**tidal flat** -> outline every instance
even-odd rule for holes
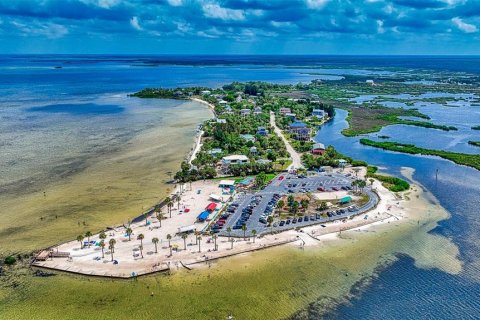
[[[111,225],[116,225],[133,218],[165,196],[173,186],[164,183],[171,178],[168,172],[174,171],[193,145],[197,125],[212,116],[211,111],[197,102],[165,100],[161,101],[147,101],[123,96],[113,98],[115,103],[123,104],[124,112],[105,113],[106,108],[100,107],[101,113],[88,112],[85,117],[77,111],[72,115],[64,107],[37,109],[12,115],[8,126],[4,122],[0,135],[8,144],[3,146],[0,158],[4,173],[0,182],[0,254],[17,253],[26,253],[70,239],[89,230],[94,232]],[[21,130],[12,130],[18,123],[22,124]],[[67,108],[82,107],[75,104]],[[100,101],[99,106],[106,105]]]

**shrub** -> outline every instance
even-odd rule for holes
[[[16,260],[15,257],[11,256],[9,256],[5,258],[4,263],[7,265],[11,265],[15,264]]]

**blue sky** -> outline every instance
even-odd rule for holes
[[[0,0],[0,53],[54,53],[197,54],[480,54],[480,0],[474,0],[293,0]]]

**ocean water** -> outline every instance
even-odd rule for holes
[[[208,112],[197,105],[179,103],[175,101],[150,101],[128,98],[127,94],[146,87],[217,86],[234,81],[262,80],[283,83],[307,82],[319,78],[331,81],[350,74],[369,76],[392,75],[398,70],[422,70],[460,72],[476,75],[480,74],[480,57],[372,57],[298,56],[276,57],[232,56],[186,57],[159,56],[0,56],[0,190],[3,196],[0,211],[1,228],[2,247],[25,243],[32,239],[10,236],[32,231],[30,226],[16,222],[15,214],[25,207],[12,207],[11,196],[24,197],[36,204],[53,199],[37,211],[30,207],[28,213],[34,224],[55,223],[58,232],[69,230],[108,208],[124,211],[121,220],[155,200],[154,192],[143,197],[139,194],[129,195],[130,190],[139,189],[143,178],[151,186],[167,179],[169,170],[174,170],[181,156],[163,152],[161,160],[154,156],[172,147],[164,141],[185,137],[180,144],[188,146],[175,149],[172,153],[185,153],[194,134],[195,120],[209,118]],[[346,127],[345,112],[338,109],[336,119],[319,130],[316,140],[333,145],[345,154],[381,167],[384,172],[400,175],[401,166],[415,168],[414,178],[427,188],[451,214],[450,219],[444,220],[433,232],[447,237],[458,246],[463,267],[461,274],[451,275],[436,269],[418,268],[410,257],[402,256],[393,264],[381,270],[368,286],[359,288],[349,303],[340,305],[327,317],[340,319],[480,319],[480,209],[480,173],[474,169],[457,165],[442,159],[389,152],[360,145],[357,138],[346,138],[339,131]],[[473,147],[465,145],[465,141],[478,137],[478,133],[468,129],[470,125],[480,124],[480,115],[465,106],[449,107],[426,105],[422,111],[430,115],[435,122],[458,126],[460,131],[451,132],[404,126],[389,126],[378,133],[392,136],[391,140],[417,144],[427,147],[474,153]],[[60,210],[69,209],[69,221],[62,223],[47,209],[56,208],[58,198],[74,192],[65,185],[81,185],[93,179],[104,183],[98,190],[96,184],[87,186],[79,199],[100,199],[106,206],[85,206],[60,203]],[[113,180],[128,167],[139,165],[140,170]],[[190,129],[179,130],[166,137],[175,121]],[[134,208],[121,208],[133,198],[137,201]],[[161,142],[158,149],[147,152],[149,146]],[[48,243],[48,235],[41,233],[39,238]],[[148,172],[157,169],[155,175],[148,180]],[[97,223],[105,223],[116,220],[103,218]],[[40,215],[46,220],[36,220]]]

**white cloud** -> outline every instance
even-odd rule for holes
[[[109,9],[119,4],[120,2],[120,0],[82,0],[80,1],[88,5],[92,4],[105,9]]]
[[[306,3],[309,8],[314,9],[320,9],[324,7],[329,1],[330,0],[306,0]]]
[[[143,29],[140,25],[138,18],[138,17],[135,16],[130,19],[130,25],[135,29],[139,31],[142,31]]]
[[[26,24],[15,21],[11,21],[10,24],[20,32],[24,36],[33,35],[37,35],[44,36],[50,39],[57,39],[62,37],[68,34],[68,29],[62,25],[51,23],[35,23],[37,22]]]
[[[224,8],[222,7],[217,4],[213,4],[209,3],[210,4],[204,4],[202,8],[205,16],[210,18],[214,18],[224,20],[234,20],[238,21],[245,20],[245,15],[243,11],[241,10],[237,10]]]
[[[475,25],[464,22],[463,20],[457,17],[456,17],[452,19],[452,21],[457,27],[457,28],[466,33],[473,33],[478,32],[478,28]]]
[[[382,20],[378,20],[376,21],[377,25],[377,32],[380,33],[380,34],[385,32],[384,27],[383,29],[384,22]]]
[[[183,0],[168,0],[169,5],[176,7],[184,5],[183,4]]]

